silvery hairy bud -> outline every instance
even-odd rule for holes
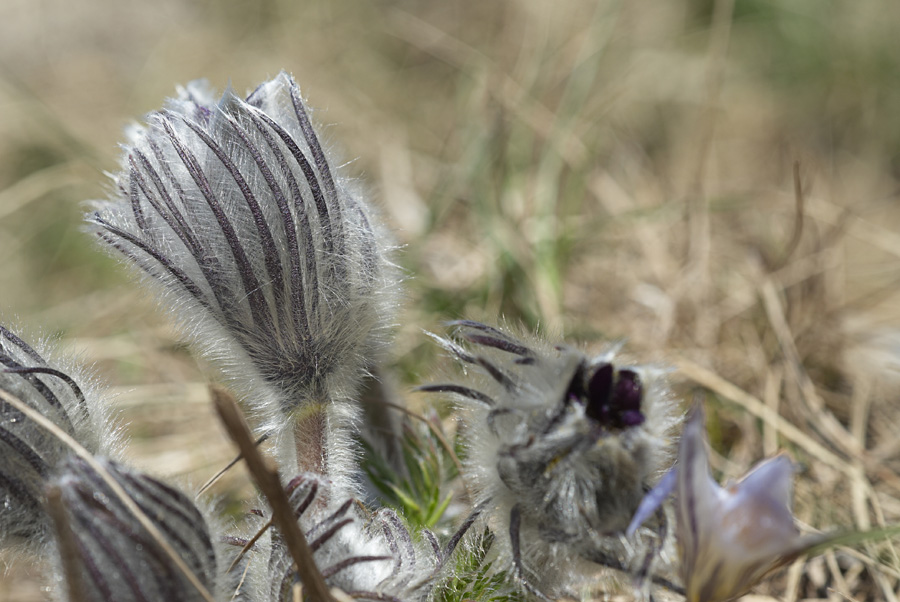
[[[353,447],[346,441],[331,441],[333,433],[354,421],[356,388],[369,367],[377,362],[392,315],[397,285],[396,272],[386,258],[388,237],[381,231],[373,211],[350,180],[340,174],[317,137],[295,81],[283,73],[242,99],[229,90],[218,100],[204,82],[192,82],[161,111],[148,115],[146,124],[131,129],[111,201],[98,203],[88,219],[99,240],[148,275],[194,345],[223,368],[240,394],[258,411],[266,429],[281,437],[281,462],[285,470],[310,470],[337,476]]]
[[[0,390],[16,398],[48,419],[60,429],[93,453],[109,450],[113,439],[99,389],[83,369],[67,358],[59,358],[43,349],[39,351],[7,328],[0,326]],[[44,511],[44,486],[57,467],[71,452],[57,437],[35,423],[16,408],[0,399],[0,543],[8,543],[17,539],[38,540],[46,527],[46,515]]]
[[[121,602],[159,600],[186,602],[209,600],[217,581],[218,569],[212,540],[206,520],[189,497],[164,483],[112,461],[98,458],[97,465],[120,486],[124,493],[149,520],[158,533],[153,533],[140,522],[136,514],[92,465],[80,458],[73,457],[67,461],[50,485],[59,491],[68,524],[77,556],[74,565],[80,573],[80,596],[92,602]]]

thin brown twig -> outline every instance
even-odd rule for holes
[[[242,548],[233,560],[226,572],[229,574],[243,557],[274,523],[273,519],[266,522]]]
[[[239,462],[243,458],[243,454],[239,454],[223,468],[212,477],[200,488],[195,497],[196,500],[223,476],[229,470]],[[257,447],[267,440],[271,433],[265,433],[256,440],[255,444]]]
[[[795,560],[788,570],[787,575],[786,583],[783,590],[784,602],[797,602],[799,595],[800,581],[803,574],[806,558],[802,558]]]
[[[881,463],[876,463],[870,458],[857,457],[853,461],[857,471],[857,477],[852,481],[851,492],[854,512],[857,520],[857,526],[862,530],[867,530],[871,528],[871,522],[867,510],[867,501],[871,504],[878,526],[885,527],[887,523],[880,500],[866,472],[867,467],[871,470],[872,464],[881,467]],[[850,423],[850,431],[863,449],[865,449],[866,435],[873,400],[872,391],[872,384],[868,378],[858,377],[854,385],[852,396],[852,411]],[[900,564],[900,559],[896,548],[891,540],[886,540],[885,544],[891,555],[895,564]]]
[[[766,373],[766,377],[764,389],[764,401],[767,407],[776,415],[779,413],[780,391],[783,381],[783,367],[776,365]],[[771,456],[777,454],[777,447],[778,429],[774,425],[770,425],[766,423],[763,434],[763,445],[766,456]]]
[[[248,563],[245,567],[241,575],[241,577],[229,602],[233,602],[241,592],[241,589],[245,581],[250,569],[250,564]],[[228,573],[233,569],[229,568]]]
[[[801,397],[811,415],[816,419],[814,423],[819,425],[820,430],[825,434],[850,457],[865,457],[866,451],[861,445],[834,416],[827,408],[816,390],[815,385],[805,370],[788,323],[783,307],[772,279],[766,279],[761,288],[763,304],[770,324],[787,362],[788,367],[801,393]]]
[[[892,230],[889,226],[860,216],[857,209],[840,206],[825,199],[813,196],[808,198],[807,209],[812,217],[817,220],[840,227],[849,235],[872,246],[900,258],[900,233]]]
[[[47,510],[53,524],[59,549],[59,554],[67,589],[69,602],[87,602],[83,577],[78,560],[80,556],[76,540],[72,531],[69,519],[62,500],[62,493],[59,485],[52,485],[46,489]]]
[[[894,592],[894,585],[888,580],[886,575],[877,573],[873,576],[884,596],[885,602],[898,602],[897,596]]]
[[[156,526],[111,474],[95,459],[93,455],[78,442],[54,423],[16,397],[0,389],[0,399],[14,407],[35,423],[49,432],[72,450],[74,454],[86,462],[101,478],[119,500],[148,533],[202,597],[206,602],[215,602],[214,598],[191,569],[187,565]]]
[[[272,518],[279,529],[296,566],[305,590],[311,602],[335,602],[324,579],[315,563],[312,551],[295,517],[287,495],[281,483],[277,469],[271,460],[262,456],[254,443],[252,435],[242,412],[231,394],[223,388],[213,385],[210,389],[214,406],[227,432],[238,447],[243,456],[252,478],[267,499],[272,509]]]
[[[858,377],[853,387],[851,403],[850,432],[864,449],[865,448],[867,427],[872,400],[870,380],[864,377]],[[852,507],[857,527],[861,530],[868,530],[872,526],[867,507],[867,494],[871,489],[871,485],[867,482],[864,465],[862,458],[854,458],[853,462],[857,469],[857,477],[851,482],[851,493]]]
[[[845,314],[851,311],[861,313],[865,310],[877,307],[894,298],[900,285],[900,277],[895,277],[890,279],[887,283],[874,289],[866,292],[844,302],[830,310],[828,313],[838,315]]]
[[[794,252],[800,241],[803,229],[805,205],[800,170],[800,160],[794,162],[793,167],[793,172],[795,199],[795,216],[794,229],[790,243],[785,254],[787,260]]]
[[[686,358],[676,357],[674,362],[681,374],[698,384],[725,398],[737,403],[747,411],[776,428],[780,435],[793,442],[810,454],[853,479],[856,471],[849,462],[834,453],[768,407],[764,402],[708,369]]]
[[[799,245],[802,235],[804,224],[804,210],[805,205],[800,174],[800,161],[795,161],[793,165],[794,196],[795,204],[795,211],[793,227],[791,236],[780,258],[769,267],[769,272],[774,272],[784,267],[796,251]]]
[[[835,585],[832,591],[843,592],[847,592],[851,591],[837,562],[834,549],[825,552],[824,557],[825,563],[834,581]],[[842,595],[846,597],[843,593]]]

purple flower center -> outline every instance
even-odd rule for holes
[[[587,368],[583,366],[579,368],[565,396],[569,403],[576,401],[585,405],[587,416],[605,428],[623,429],[641,425],[646,418],[641,411],[641,404],[643,396],[643,388],[638,374],[631,370],[616,370],[612,364],[604,363],[597,367],[592,374],[586,375]]]

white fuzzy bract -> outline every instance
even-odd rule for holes
[[[172,602],[202,602],[204,598],[164,549],[161,541],[152,535],[91,465],[79,458],[71,457],[51,483],[58,488],[78,555],[78,559],[70,559],[81,571],[81,594],[88,600],[125,602],[163,599]],[[187,569],[209,593],[221,582],[213,538],[206,520],[201,512],[186,494],[147,475],[99,457],[96,462],[122,489],[126,495],[148,518]]]

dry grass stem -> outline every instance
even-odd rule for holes
[[[388,22],[394,34],[421,49],[430,53],[460,70],[469,70],[476,66],[490,73],[488,84],[491,95],[526,124],[548,144],[552,146],[569,165],[576,166],[582,163],[587,155],[587,147],[574,133],[561,140],[555,135],[557,118],[552,111],[532,97],[528,90],[486,56],[459,39],[406,11],[392,9]]]
[[[851,591],[837,562],[834,551],[829,551],[824,554],[826,564],[836,585],[836,591],[845,596],[847,595],[846,593]]]
[[[242,587],[245,582],[247,577],[250,570],[251,564],[247,563],[235,588],[230,600],[233,602],[242,591]]]
[[[269,519],[263,526],[259,528],[255,534],[244,545],[235,557],[229,566],[227,572],[233,570],[244,556],[266,532],[270,528],[274,525],[274,519]]]
[[[836,455],[791,423],[771,410],[764,402],[729,382],[714,372],[684,357],[674,357],[673,361],[683,376],[719,395],[738,404],[750,413],[768,423],[787,439],[794,443],[811,455],[852,478],[855,476],[854,468],[845,460]]]
[[[853,392],[852,403],[852,411],[849,428],[861,447],[865,447],[866,428],[869,419],[871,404],[871,386],[868,379],[862,378],[857,381]],[[869,495],[874,493],[871,485],[866,477],[864,464],[862,458],[857,458],[854,462],[857,472],[857,478],[853,480],[851,493],[853,502],[853,509],[857,527],[862,530],[866,530],[872,527],[866,503],[871,496],[873,504],[877,504],[877,496]],[[879,526],[884,526],[883,521]]]
[[[243,454],[238,454],[235,458],[203,484],[196,494],[195,499],[199,499],[202,495],[220,479],[234,466],[243,459]],[[270,434],[266,433],[257,438],[254,444],[257,447],[267,440]]]
[[[784,602],[795,602],[798,598],[800,583],[804,570],[805,562],[804,558],[794,562],[787,571],[787,577],[784,590]]]
[[[825,408],[824,402],[815,389],[815,385],[806,372],[799,354],[774,283],[770,279],[766,279],[761,288],[761,292],[765,310],[794,379],[802,394],[801,399],[806,402],[808,411],[819,425],[819,430],[832,441],[838,443],[849,457],[863,456],[865,451],[858,440]]]
[[[876,574],[875,579],[879,586],[886,602],[898,602],[898,598],[894,590],[895,585],[890,582],[884,574]]]
[[[80,563],[80,554],[62,498],[62,492],[58,486],[49,486],[46,492],[46,500],[48,513],[52,521],[59,551],[59,555],[63,570],[69,602],[88,602],[85,592]]]
[[[455,451],[439,428],[425,417],[402,406],[382,400],[370,400],[366,403],[374,403],[388,407],[426,424],[430,431],[438,440],[453,462],[459,473],[462,474],[463,470],[462,465]]]
[[[779,415],[780,390],[783,384],[783,371],[780,366],[774,366],[772,369],[766,372],[764,400],[765,404],[773,415]],[[763,447],[766,455],[769,456],[775,455],[778,450],[778,437],[779,433],[777,427],[767,422],[764,425],[763,436]]]
[[[786,264],[796,251],[800,243],[803,231],[805,210],[805,206],[800,169],[800,161],[795,161],[793,165],[794,196],[795,198],[795,210],[793,228],[790,239],[783,254],[783,263]]]
[[[213,414],[206,370],[142,291],[79,230],[82,201],[112,192],[101,172],[115,169],[123,127],[197,76],[242,95],[269,74],[292,71],[323,135],[363,197],[381,206],[385,229],[398,243],[391,259],[405,276],[389,350],[373,373],[397,384],[362,420],[364,438],[385,437],[357,454],[364,463],[399,458],[408,439],[421,440],[440,455],[438,493],[454,492],[447,515],[424,526],[446,534],[470,484],[455,476],[456,415],[449,407],[435,420],[409,391],[438,377],[449,363],[421,334],[444,321],[464,318],[503,324],[599,352],[612,341],[626,340],[630,361],[671,366],[675,404],[695,389],[705,391],[714,471],[733,478],[773,453],[785,452],[797,463],[792,504],[801,531],[886,533],[900,520],[900,143],[900,70],[895,33],[900,4],[690,0],[659,3],[581,0],[456,0],[452,3],[334,0],[325,3],[162,0],[158,3],[13,1],[0,42],[0,268],[0,320],[37,339],[61,339],[60,349],[109,383],[108,396],[133,468],[202,485],[197,498],[215,494],[223,525],[248,518],[242,510],[261,497]],[[802,559],[753,591],[755,601],[894,600],[900,590],[900,553],[891,539],[842,541],[831,556]],[[12,548],[1,553],[0,601],[46,601],[48,562]],[[311,434],[298,459],[309,470],[323,472],[322,412],[301,421]],[[432,596],[441,602],[486,602],[490,597],[440,590]],[[425,440],[384,428],[371,415],[413,427]],[[632,591],[602,585],[603,595],[618,602],[632,602]],[[241,526],[250,538],[271,515]],[[397,509],[409,507],[386,493],[379,502]]]

